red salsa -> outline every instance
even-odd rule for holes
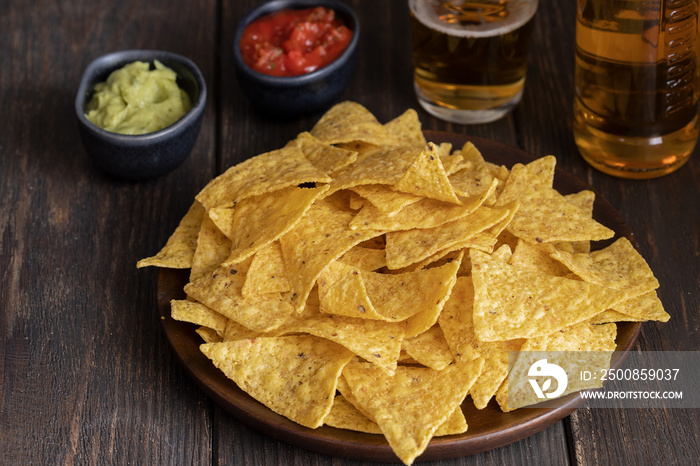
[[[333,10],[322,7],[317,7],[299,10],[283,10],[260,18],[254,21],[244,29],[240,43],[240,47],[243,59],[248,66],[261,73],[277,76],[294,76],[309,73],[327,65],[339,57],[350,41],[353,33],[336,18]]]

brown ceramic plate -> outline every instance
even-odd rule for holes
[[[223,375],[198,349],[202,341],[195,331],[195,325],[173,320],[170,316],[170,300],[184,298],[183,288],[188,279],[188,270],[161,269],[158,279],[158,307],[165,333],[175,353],[186,370],[208,396],[233,415],[250,426],[274,438],[318,453],[367,461],[399,461],[381,435],[366,434],[324,426],[314,429],[303,427],[273,412],[249,396]],[[500,447],[527,437],[546,428],[565,417],[584,402],[579,394],[572,394],[561,399],[550,401],[537,408],[526,408],[503,414],[494,400],[483,410],[476,410],[468,397],[462,407],[469,426],[468,431],[460,435],[433,438],[426,450],[417,460],[424,461],[460,457]],[[532,161],[535,157],[514,147],[479,138],[442,132],[426,131],[426,137],[432,142],[449,142],[459,149],[468,139],[474,143],[488,161],[510,167],[515,163]],[[594,218],[615,231],[618,237],[623,236],[633,240],[632,235],[614,208],[598,195],[594,208]],[[641,323],[619,323],[618,327],[617,348],[612,366],[617,367],[636,340],[641,327]],[[564,195],[590,188],[587,184],[561,169],[557,169],[554,185]]]

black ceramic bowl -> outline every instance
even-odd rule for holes
[[[129,50],[115,52],[99,57],[87,67],[81,80],[75,101],[75,106],[80,134],[86,151],[96,164],[106,172],[123,179],[136,180],[152,179],[170,172],[180,165],[189,155],[199,134],[203,112],[206,102],[206,85],[200,70],[192,61],[184,57],[170,52],[149,50]],[[176,72],[178,85],[189,95],[193,107],[183,117],[171,126],[152,133],[140,135],[124,135],[103,130],[89,121],[85,115],[87,107],[97,83],[104,82],[110,73],[133,61],[142,61],[152,63],[155,59]]]
[[[311,113],[325,108],[338,101],[343,91],[349,82],[353,72],[356,59],[360,28],[358,17],[348,5],[338,0],[273,0],[261,4],[250,12],[239,22],[233,46],[233,58],[240,86],[255,108],[268,115],[283,118],[288,118]],[[336,60],[324,67],[307,74],[289,77],[271,76],[254,71],[244,63],[239,45],[244,28],[258,18],[281,10],[310,8],[316,6],[321,6],[334,10],[337,16],[353,33],[352,39],[345,50]]]

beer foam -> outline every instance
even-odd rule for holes
[[[452,24],[441,21],[435,8],[444,5],[452,5],[457,8],[467,6],[477,8],[481,5],[486,7],[497,2],[479,1],[430,1],[410,0],[409,4],[410,10],[416,19],[427,27],[448,35],[463,37],[490,37],[509,33],[523,26],[534,16],[537,8],[537,0],[515,0],[506,2],[508,14],[503,20],[494,22],[483,22],[479,24],[470,25]],[[445,7],[445,13],[450,12]]]

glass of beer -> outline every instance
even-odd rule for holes
[[[658,1],[620,0],[579,0],[577,13],[574,118],[574,137],[582,157],[596,169],[618,177],[642,179],[661,176],[676,170],[687,161],[696,144],[700,127],[698,120],[699,79],[697,31],[698,21],[698,0],[662,0]]]
[[[537,0],[481,0],[469,1],[409,0],[414,71],[414,86],[419,103],[428,112],[444,120],[466,124],[491,122],[504,116],[518,104],[522,97]]]

